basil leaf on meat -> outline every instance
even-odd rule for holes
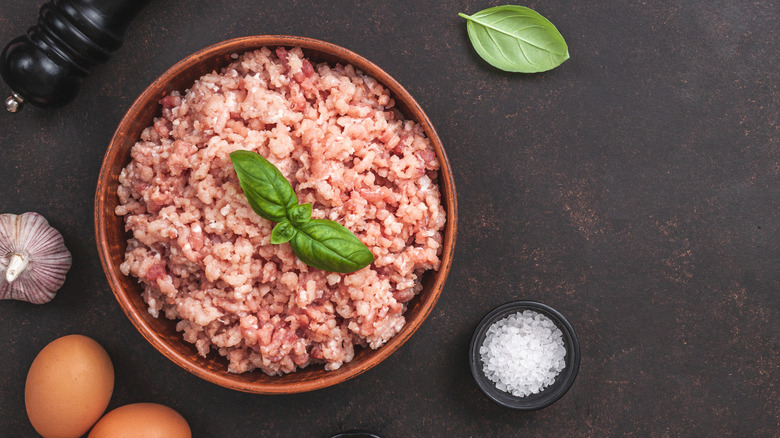
[[[285,243],[289,241],[293,238],[296,233],[295,228],[289,221],[285,220],[278,223],[272,230],[270,238],[270,244],[280,244]]]
[[[467,31],[473,47],[482,58],[490,64],[502,70],[512,72],[533,73],[551,70],[570,58],[568,48],[563,36],[550,21],[532,9],[523,6],[505,5],[485,9],[470,16],[462,13],[458,14],[467,20]]]
[[[351,232],[346,228],[334,221],[318,219],[311,219],[307,224],[297,228],[297,232],[290,243],[295,254],[300,260],[309,265],[323,270],[344,273],[354,272],[374,262],[374,257],[370,250]]]
[[[288,210],[298,205],[298,199],[291,185],[280,171],[271,163],[259,154],[243,150],[231,152],[230,156],[235,170],[238,176],[241,187],[252,209],[259,215],[271,221],[278,222],[286,219]]]
[[[258,215],[277,223],[271,232],[270,241],[273,245],[289,242],[296,256],[306,264],[323,270],[342,273],[351,273],[371,264],[374,260],[373,254],[351,231],[334,221],[323,219],[311,219],[313,208],[311,203],[299,204],[294,190],[289,182],[274,165],[260,155],[254,152],[239,150],[230,155],[242,189],[249,204]]]

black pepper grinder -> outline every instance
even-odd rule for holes
[[[5,100],[5,107],[10,113],[19,111],[24,101],[44,109],[64,106],[76,97],[83,79],[88,76],[94,66],[104,63],[121,47],[125,31],[135,17],[151,0],[50,0],[40,8],[38,24],[28,29],[26,35],[15,38],[5,47],[0,55],[0,74],[12,91],[12,95]]]

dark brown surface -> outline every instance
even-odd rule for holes
[[[187,417],[197,437],[246,436],[324,437],[341,430],[365,428],[387,436],[780,436],[780,160],[778,28],[780,9],[775,0],[741,1],[578,2],[556,1],[526,3],[553,21],[570,44],[571,59],[552,72],[533,75],[506,74],[489,67],[472,52],[459,11],[471,13],[499,2],[249,2],[156,1],[141,13],[126,35],[126,44],[109,63],[96,69],[70,107],[47,112],[28,107],[19,115],[0,113],[0,212],[38,211],[62,232],[75,260],[67,282],[53,302],[42,306],[0,301],[0,331],[5,334],[0,357],[0,435],[34,436],[23,410],[24,375],[38,350],[56,337],[77,332],[96,338],[107,350],[116,364],[116,389],[109,408],[141,401],[167,404]],[[121,117],[144,88],[176,61],[203,47],[233,37],[257,34],[297,34],[333,42],[372,60],[407,88],[427,112],[444,143],[458,184],[459,234],[453,270],[433,313],[405,345],[379,366],[343,384],[310,393],[286,396],[251,395],[222,388],[191,375],[158,353],[130,324],[111,293],[99,263],[92,225],[92,200],[103,153]],[[569,318],[583,345],[579,378],[566,396],[555,405],[534,413],[514,412],[489,402],[474,385],[468,370],[468,342],[474,326],[492,307],[519,297],[551,304]],[[0,0],[0,40],[3,44],[34,23],[40,3]]]
[[[408,340],[432,311],[441,293],[452,265],[457,227],[457,211],[452,171],[440,140],[430,121],[413,97],[388,74],[366,59],[342,47],[311,38],[276,36],[250,36],[232,39],[210,46],[189,56],[166,71],[143,91],[124,116],[108,146],[98,180],[95,201],[95,232],[99,255],[113,292],[124,311],[145,338],[167,357],[187,370],[208,381],[228,388],[259,394],[287,394],[317,390],[343,382],[370,369],[392,354]],[[442,204],[448,217],[444,230],[439,270],[426,273],[422,280],[422,291],[407,304],[404,327],[379,350],[359,349],[352,360],[336,370],[328,371],[322,366],[311,366],[283,376],[268,376],[260,371],[238,374],[226,372],[228,361],[214,352],[205,358],[201,357],[193,344],[183,341],[174,321],[151,316],[141,295],[143,290],[137,279],[122,275],[120,265],[124,262],[128,236],[123,218],[114,213],[119,201],[117,196],[118,176],[131,159],[131,150],[141,136],[141,132],[160,115],[160,100],[173,91],[184,90],[203,75],[226,66],[231,62],[231,55],[267,47],[273,49],[277,47],[300,47],[306,57],[314,63],[323,62],[350,64],[385,85],[396,103],[396,108],[421,125],[439,159],[439,184]]]

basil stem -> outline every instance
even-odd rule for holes
[[[568,48],[564,39],[555,26],[547,19],[535,11],[524,6],[505,5],[485,9],[470,16],[462,13],[458,15],[466,19],[468,36],[474,48],[481,57],[490,64],[502,70],[512,72],[534,73],[550,70],[558,66],[569,58]]]
[[[273,228],[270,238],[271,244],[280,244],[289,242],[296,256],[307,265],[323,270],[342,273],[354,272],[374,262],[374,257],[370,250],[348,229],[334,221],[322,219],[311,219],[312,203],[300,204],[291,185],[280,171],[271,163],[259,154],[248,151],[240,150],[229,154],[242,189],[249,204],[257,214],[278,224]]]

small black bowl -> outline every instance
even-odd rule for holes
[[[563,396],[572,385],[578,373],[580,358],[580,348],[578,339],[571,325],[558,311],[547,305],[532,301],[514,301],[499,306],[486,315],[478,324],[471,340],[469,358],[471,372],[480,390],[489,398],[500,405],[514,409],[527,411],[540,409],[551,405]],[[488,328],[494,323],[508,316],[526,310],[530,310],[547,316],[562,332],[564,345],[566,349],[565,367],[556,377],[552,384],[542,389],[539,393],[521,397],[515,396],[499,389],[484,374],[479,349],[484,342]]]

